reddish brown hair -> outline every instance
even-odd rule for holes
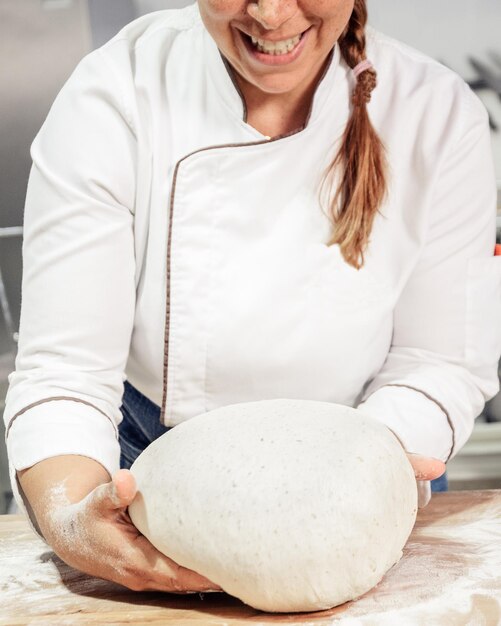
[[[371,94],[377,83],[377,75],[375,70],[369,69],[360,74],[352,94],[352,111],[344,133],[339,151],[329,167],[324,181],[331,181],[335,174],[340,176],[340,181],[330,207],[330,215],[335,229],[328,245],[339,244],[341,252],[346,262],[359,270],[364,264],[364,253],[367,247],[375,216],[384,199],[387,189],[386,174],[387,166],[384,145],[371,124],[366,106],[371,98]],[[339,40],[340,52],[347,65],[352,68],[366,58],[366,47],[365,28],[367,21],[366,0],[355,0],[354,9],[347,27]]]

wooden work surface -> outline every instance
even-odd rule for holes
[[[419,513],[417,522],[400,562],[392,568],[377,587],[358,600],[328,611],[305,614],[269,614],[258,611],[223,593],[185,596],[169,594],[132,592],[111,583],[86,576],[65,565],[33,533],[21,516],[0,516],[0,624],[12,626],[29,624],[33,626],[114,625],[219,626],[287,624],[301,626],[345,625],[432,626],[501,626],[501,490],[492,491],[458,492],[434,495],[431,503]]]

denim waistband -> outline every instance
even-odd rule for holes
[[[141,393],[127,381],[125,381],[121,410],[123,419],[118,428],[119,432],[119,441],[121,450],[120,467],[128,469],[143,450],[152,442],[170,429],[160,424],[160,407],[154,403]]]

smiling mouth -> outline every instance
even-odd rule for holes
[[[240,32],[245,44],[253,50],[268,55],[273,56],[286,55],[293,51],[299,44],[305,34],[309,29],[294,37],[274,42],[264,39],[256,38],[241,31]]]

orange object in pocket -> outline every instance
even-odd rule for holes
[[[497,244],[495,245],[494,256],[501,256],[501,244]]]

